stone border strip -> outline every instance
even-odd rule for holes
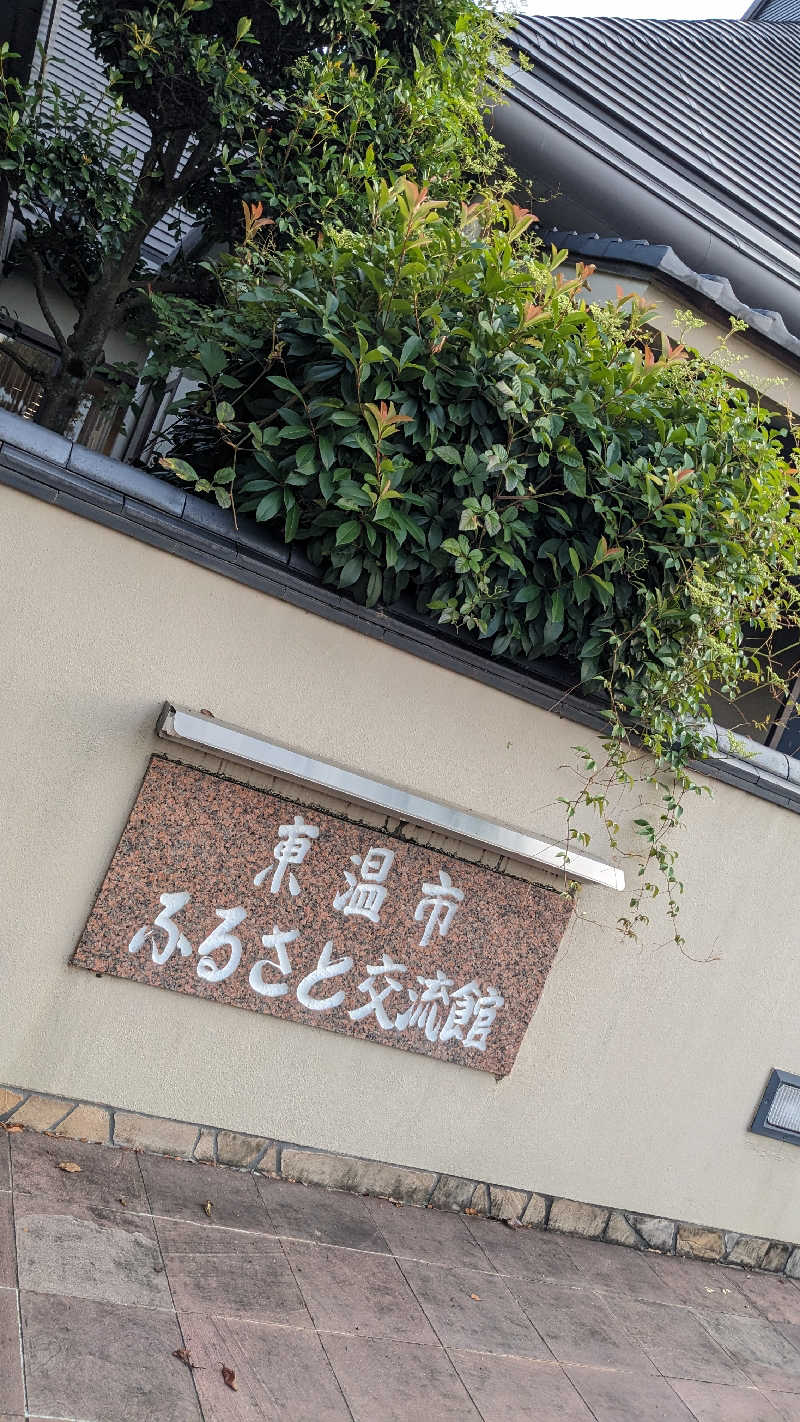
[[[218,1128],[119,1110],[113,1107],[0,1085],[0,1129],[25,1128],[63,1138],[94,1142],[253,1171],[291,1181],[388,1198],[405,1204],[456,1211],[493,1218],[512,1226],[545,1229],[645,1250],[745,1267],[800,1279],[800,1245],[611,1207],[601,1206],[455,1176],[339,1154]]]

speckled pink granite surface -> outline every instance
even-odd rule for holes
[[[155,756],[151,762],[72,962],[85,968],[425,1054],[501,1076],[510,1072],[571,913],[571,902],[553,889],[528,883],[189,766]]]

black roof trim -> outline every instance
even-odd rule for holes
[[[41,18],[42,0],[11,0],[4,16],[4,32],[1,39],[8,41],[12,52],[19,56],[18,60],[11,64],[10,73],[23,82],[27,81],[35,54],[35,45]]]
[[[546,245],[554,244],[559,250],[566,248],[571,255],[588,259],[596,263],[608,263],[615,267],[636,268],[664,278],[724,313],[742,320],[767,343],[793,356],[800,364],[800,338],[790,333],[780,312],[755,308],[740,301],[728,280],[720,275],[695,272],[682,261],[672,247],[665,244],[652,244],[643,239],[608,238],[589,233],[582,234],[552,227],[537,234]]]

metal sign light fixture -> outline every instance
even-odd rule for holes
[[[749,1130],[800,1146],[800,1076],[773,1069]]]

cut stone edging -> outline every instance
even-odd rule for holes
[[[601,1206],[446,1174],[343,1155],[204,1125],[159,1118],[84,1101],[0,1085],[0,1126],[21,1127],[67,1139],[89,1141],[254,1171],[287,1180],[387,1198],[407,1204],[457,1211],[498,1219],[512,1226],[551,1230],[635,1248],[778,1273],[800,1280],[800,1245],[606,1206]]]

